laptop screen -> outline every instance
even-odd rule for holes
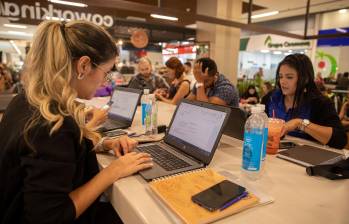
[[[244,132],[244,128],[247,117],[247,116],[246,112],[245,112],[239,108],[233,108],[232,106],[231,111],[227,124],[224,129],[223,134],[227,135],[234,138],[241,140],[243,140]]]
[[[123,118],[127,120],[132,120],[134,113],[135,109],[136,109],[140,93],[124,91],[119,89],[115,89],[113,93],[112,100],[113,102],[109,111],[109,116],[113,118],[114,117],[119,117]]]
[[[227,117],[227,113],[225,107],[222,111],[216,109],[221,107],[210,105],[211,107],[206,107],[190,103],[182,102],[178,107],[166,137],[170,144],[184,151],[188,154],[200,159],[204,159],[211,156],[211,154],[215,149],[217,143],[221,136],[221,130]]]

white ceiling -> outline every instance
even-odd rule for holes
[[[266,7],[266,9],[254,11],[253,14],[254,15],[274,11],[279,11],[279,14],[275,15],[251,20],[254,22],[258,22],[277,19],[290,17],[294,16],[305,15],[306,11],[307,0],[253,0],[253,4],[261,6]],[[349,0],[310,0],[310,13],[320,12],[330,10],[345,8],[349,8]],[[247,18],[247,12],[242,17],[242,21],[246,22]],[[249,2],[249,0],[244,0],[244,2]]]
[[[0,50],[3,51],[11,53],[16,53],[16,51],[15,50],[9,42],[10,41],[0,41]]]
[[[35,31],[37,26],[23,24],[19,24],[19,25],[23,25],[27,27],[25,29],[19,28],[15,28],[5,27],[4,24],[18,24],[16,23],[11,22],[5,17],[0,17],[0,37],[6,39],[12,39],[27,40],[31,40]]]

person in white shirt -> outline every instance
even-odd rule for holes
[[[186,76],[189,80],[191,82],[190,87],[190,89],[194,89],[193,88],[196,82],[196,80],[193,74],[192,69],[192,64],[188,61],[184,63],[184,72]]]

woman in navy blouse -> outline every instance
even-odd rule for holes
[[[343,148],[347,142],[347,137],[344,129],[335,110],[333,103],[327,98],[321,95],[320,91],[318,90],[314,81],[314,70],[310,60],[305,54],[293,54],[286,57],[281,61],[278,67],[276,77],[276,86],[278,87],[268,98],[266,102],[266,111],[269,117],[275,117],[280,118],[286,121],[285,129],[282,134],[287,134],[293,136],[317,141],[335,148]]]

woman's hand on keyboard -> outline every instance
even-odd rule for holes
[[[134,149],[138,144],[139,143],[135,140],[126,136],[122,136],[118,138],[108,139],[106,139],[104,145],[105,147],[111,149],[109,150],[113,150],[116,156],[119,157],[133,151]]]
[[[129,176],[141,170],[145,169],[150,168],[153,166],[152,159],[149,154],[145,153],[141,153],[132,152],[120,157],[112,162],[106,169],[110,169],[110,172],[107,173],[114,176],[113,177],[114,181],[121,178]]]

